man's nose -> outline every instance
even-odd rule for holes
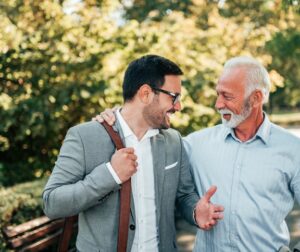
[[[222,98],[219,96],[218,96],[215,104],[215,108],[218,110],[226,108],[225,107],[225,105]]]
[[[173,105],[173,106],[176,111],[180,111],[181,109],[181,102],[179,101],[177,102]]]

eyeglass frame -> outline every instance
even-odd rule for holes
[[[151,88],[155,91],[161,92],[168,95],[172,97],[172,104],[174,105],[178,102],[179,102],[181,98],[181,94],[180,93],[176,93],[168,91],[163,89],[152,87]]]

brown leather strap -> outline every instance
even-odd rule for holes
[[[117,251],[120,252],[126,252],[128,236],[128,231],[130,215],[130,210],[131,188],[131,179],[128,180],[122,184],[122,187],[120,193],[120,210],[119,223],[118,238],[118,242]],[[112,127],[105,122],[102,122],[103,125],[109,134],[117,149],[118,150],[122,148],[124,148],[124,146],[120,137],[118,133],[114,131]]]
[[[74,224],[76,221],[78,217],[78,215],[74,216],[73,216],[65,218],[63,230],[62,236],[61,234],[60,239],[58,246],[58,252],[67,252],[68,250],[69,243],[72,236],[73,228]]]
[[[122,186],[120,193],[120,215],[119,220],[118,241],[118,252],[126,252],[128,237],[129,224],[130,216],[130,207],[131,187],[131,179],[129,179],[129,180],[123,183]]]
[[[117,252],[126,252],[128,236],[128,232],[130,212],[131,187],[131,178],[129,180],[123,183],[120,192],[120,209],[119,224],[118,237],[118,241]],[[65,218],[64,228],[60,239],[58,248],[58,252],[67,252],[70,240],[72,235],[73,227],[75,221],[78,216],[73,216]],[[118,150],[124,148],[122,141],[118,133],[114,131],[113,127],[104,122],[102,124],[110,136],[117,149]]]
[[[117,150],[124,148],[124,146],[119,134],[114,130],[112,126],[111,126],[107,123],[104,121],[102,124],[110,136],[112,140],[115,145]]]

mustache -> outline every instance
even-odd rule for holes
[[[169,110],[168,109],[167,113],[175,113],[177,111],[173,108]]]
[[[231,110],[227,109],[221,109],[217,111],[219,112],[219,113],[223,115],[224,114],[233,114],[233,112]]]

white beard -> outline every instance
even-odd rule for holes
[[[230,128],[235,128],[246,119],[248,118],[251,112],[251,108],[250,108],[249,104],[246,104],[243,109],[241,113],[242,114],[236,114],[231,111],[232,110],[226,109],[222,109],[218,110],[221,115],[223,125]],[[225,114],[229,114],[231,115],[230,120],[227,121],[223,116]]]

